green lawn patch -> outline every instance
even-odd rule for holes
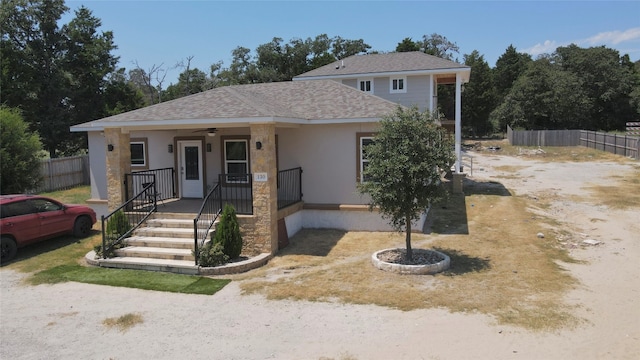
[[[112,269],[93,267],[86,267],[75,264],[65,264],[41,271],[33,275],[28,281],[34,285],[43,284],[51,284],[69,281],[102,285],[134,288],[159,291],[192,294],[212,295],[228,284],[231,280],[225,279],[215,279],[198,276],[125,269]]]

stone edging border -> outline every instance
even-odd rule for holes
[[[417,250],[430,251],[440,255],[445,259],[437,263],[425,265],[407,265],[390,263],[382,261],[378,258],[378,254],[387,251],[397,249],[395,248],[386,249],[380,250],[372,254],[371,260],[375,267],[381,270],[402,274],[427,275],[432,275],[444,271],[450,267],[450,257],[443,253],[434,250],[426,249],[415,249]]]

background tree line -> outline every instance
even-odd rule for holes
[[[207,72],[191,66],[193,57],[187,57],[169,68],[162,63],[144,69],[137,64],[129,69],[116,67],[119,59],[111,53],[117,48],[111,31],[100,31],[101,22],[86,7],[79,7],[70,23],[59,26],[61,16],[69,10],[63,0],[4,0],[1,9],[0,79],[2,106],[18,110],[31,130],[39,135],[45,150],[53,157],[74,154],[86,148],[86,134],[68,132],[70,126],[222,86],[291,80],[294,76],[355,54],[376,53],[363,39],[347,39],[320,34],[313,38],[284,40],[277,37],[253,50],[239,46],[231,51],[232,61],[226,68],[221,61],[213,62]],[[557,48],[555,52],[533,59],[510,45],[491,68],[477,49],[460,57],[458,45],[441,35],[434,33],[415,41],[409,37],[402,39],[392,51],[419,51],[468,65],[472,68],[470,82],[464,86],[462,112],[465,135],[487,135],[505,131],[506,125],[527,129],[553,129],[576,128],[595,130],[623,130],[625,122],[640,119],[640,61],[633,63],[627,56],[605,47],[581,48],[574,45]],[[450,117],[454,106],[452,86],[442,86],[438,89],[440,111]],[[181,69],[177,82],[166,85],[167,71],[176,68]]]

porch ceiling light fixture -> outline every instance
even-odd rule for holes
[[[201,132],[207,132],[207,135],[210,137],[214,137],[217,131],[217,129],[215,128],[207,128],[209,129],[199,130],[194,131],[194,133]]]

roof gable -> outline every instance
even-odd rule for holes
[[[448,60],[421,52],[398,52],[382,54],[377,54],[355,55],[342,60],[337,61],[294,77],[294,80],[303,80],[311,78],[324,77],[343,77],[349,75],[372,75],[378,73],[424,72],[436,72],[447,71],[453,73],[459,71],[470,71],[470,67]]]

